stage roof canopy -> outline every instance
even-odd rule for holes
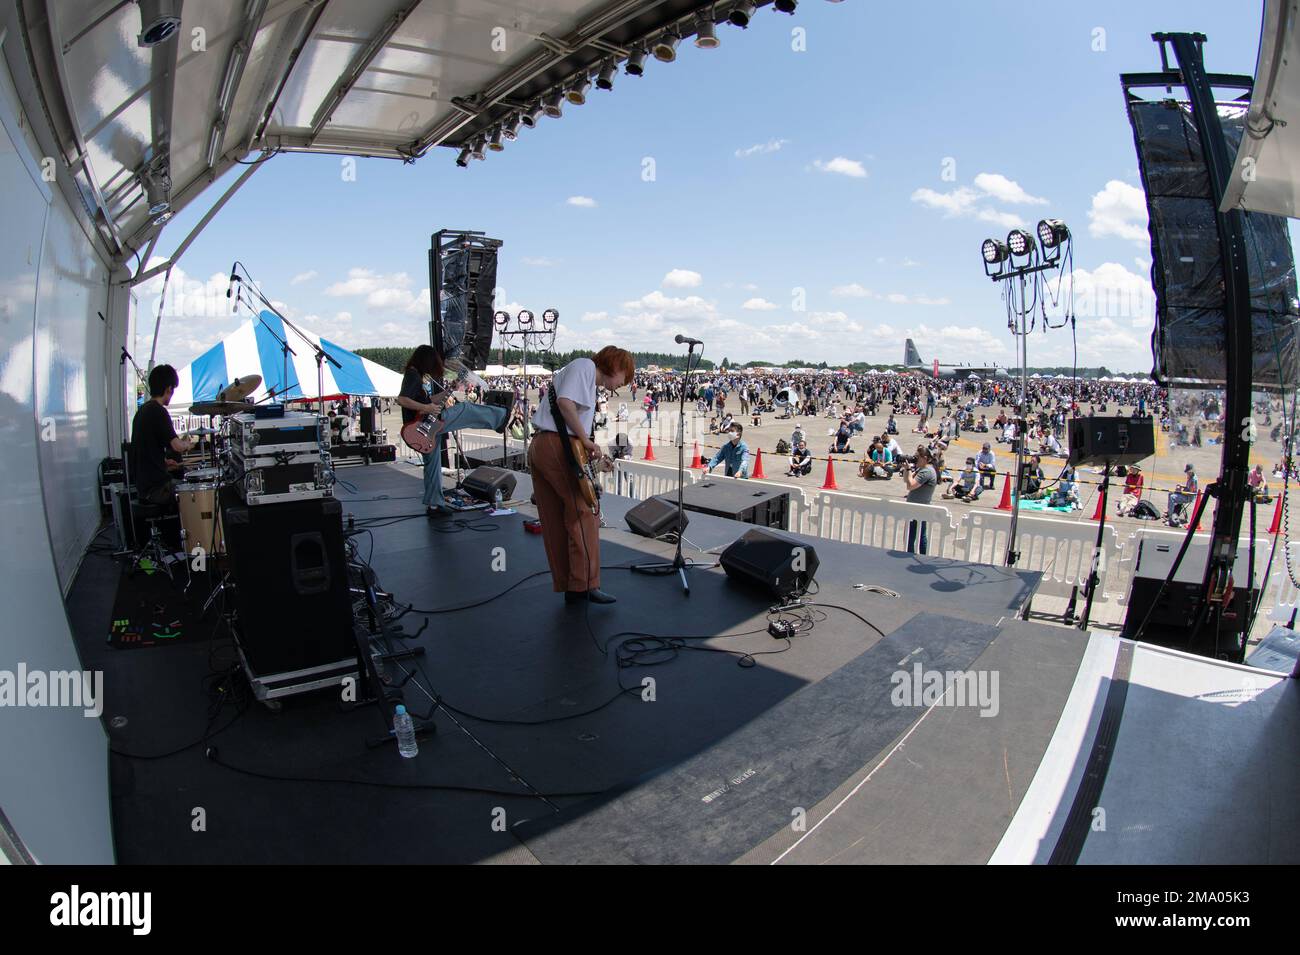
[[[57,142],[41,144],[66,160],[75,173],[63,184],[75,208],[84,208],[110,255],[124,264],[138,253],[146,263],[165,218],[192,203],[224,172],[285,151],[414,160],[436,146],[464,148],[582,79],[595,79],[601,67],[618,67],[613,86],[635,79],[622,72],[628,57],[671,32],[690,45],[703,13],[726,43],[744,34],[726,23],[736,4],[680,0],[183,0],[17,0],[19,36],[9,38],[30,59],[37,82],[21,81],[28,109],[49,116]],[[758,0],[755,16],[779,16],[766,0]],[[171,36],[150,46],[141,43],[151,29]]]

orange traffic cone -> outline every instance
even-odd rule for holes
[[[1198,490],[1197,496],[1192,506],[1193,508],[1192,513],[1195,514],[1200,505],[1202,492]],[[1199,532],[1200,528],[1200,521],[1198,519],[1195,531]]]
[[[1268,535],[1276,535],[1280,530],[1282,514],[1282,498],[1279,494],[1270,526],[1268,530]]]
[[[835,478],[832,459],[828,458],[826,474],[824,483],[821,488],[825,490],[839,490]]]
[[[762,451],[760,447],[757,452],[754,470],[751,477],[755,479],[765,479],[766,476],[763,470],[762,461]]]
[[[647,435],[647,442],[645,454],[643,460],[655,460],[655,456],[653,450],[651,437]]]
[[[693,458],[690,467],[692,469],[703,469],[704,467],[699,447],[698,442],[694,442]]]
[[[1100,493],[1097,496],[1097,505],[1094,513],[1090,519],[1094,521],[1100,521],[1103,517],[1103,499]]]
[[[1006,477],[1002,494],[1000,501],[996,508],[1000,510],[1012,510],[1011,478],[1009,472]]]

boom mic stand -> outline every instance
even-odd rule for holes
[[[678,467],[676,545],[674,557],[670,562],[653,562],[631,565],[630,569],[634,572],[665,575],[675,572],[680,576],[685,597],[690,595],[690,583],[685,571],[697,565],[684,559],[682,548],[684,533],[684,458],[685,402],[692,370],[692,359],[696,343],[687,339],[688,351],[686,370],[680,391],[678,428],[677,435]]]

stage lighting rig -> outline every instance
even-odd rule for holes
[[[674,32],[668,30],[654,44],[652,50],[654,57],[661,62],[673,62],[676,58],[676,50],[681,38]]]
[[[617,62],[611,58],[603,64],[598,74],[597,79],[595,84],[598,89],[605,90],[612,90],[614,77],[617,70]]]
[[[1005,556],[1006,566],[1014,566],[1019,556],[1016,545],[1021,488],[1024,474],[1028,403],[1027,338],[1036,325],[1036,310],[1042,310],[1044,332],[1050,326],[1045,305],[1051,293],[1044,276],[1047,272],[1061,269],[1063,262],[1072,263],[1072,256],[1066,251],[1070,242],[1070,231],[1060,219],[1044,219],[1038,225],[1035,235],[1022,228],[1011,229],[1004,242],[990,237],[981,244],[981,258],[986,275],[995,282],[1008,281],[1003,288],[1007,311],[1008,326],[1017,342],[1021,373],[1021,391],[1017,411],[1016,473],[1013,488],[1013,506]],[[1072,303],[1066,305],[1067,319],[1073,327]],[[1071,277],[1070,295],[1072,299],[1073,282]]]
[[[644,46],[632,51],[627,60],[625,66],[625,71],[628,75],[641,76],[644,74],[644,65],[648,52]]]
[[[720,41],[717,36],[714,22],[708,14],[702,14],[696,22],[696,37],[694,44],[697,48],[706,49],[714,49],[720,46]]]

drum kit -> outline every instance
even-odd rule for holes
[[[182,547],[187,556],[187,564],[193,568],[188,558],[202,558],[200,565],[206,568],[207,558],[224,556],[226,552],[219,497],[226,473],[222,460],[229,442],[229,426],[223,422],[220,427],[202,427],[190,430],[189,434],[206,440],[208,452],[206,465],[199,467],[187,467],[183,480],[175,484],[174,491],[180,519]],[[215,400],[192,403],[190,410],[195,416],[226,417],[251,410],[251,403],[247,400],[262,382],[261,375],[249,375],[237,379],[219,392]],[[204,606],[204,613],[224,587],[224,579],[214,589]]]

